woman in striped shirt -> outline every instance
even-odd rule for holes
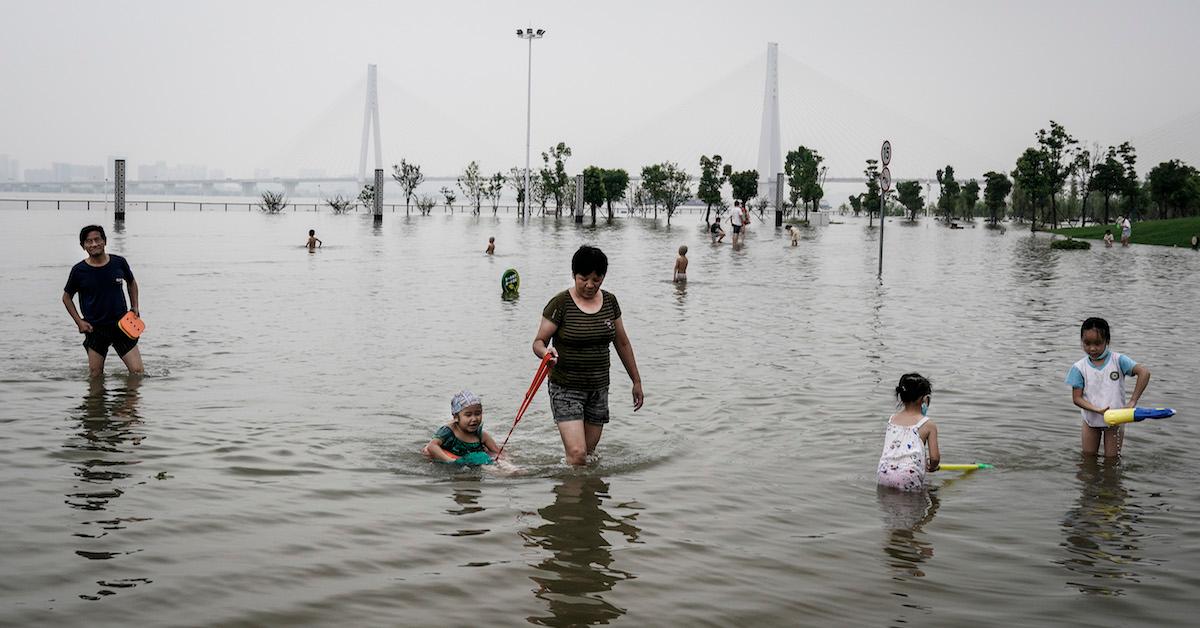
[[[608,420],[608,396],[610,361],[609,345],[613,344],[621,361],[632,381],[632,395],[635,412],[643,405],[642,385],[632,346],[622,322],[620,307],[615,296],[600,289],[607,271],[607,257],[599,248],[585,245],[577,250],[572,259],[573,286],[555,295],[545,307],[537,334],[533,342],[533,351],[540,359],[549,352],[551,368],[548,385],[553,415],[563,441],[567,464],[585,465],[589,454],[593,454]]]

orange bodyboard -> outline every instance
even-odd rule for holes
[[[138,339],[145,329],[145,323],[133,312],[129,310],[118,322],[118,327],[125,335],[131,339]]]

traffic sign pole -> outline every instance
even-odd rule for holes
[[[880,232],[879,236],[880,246],[879,258],[878,279],[882,280],[884,242],[884,232],[886,197],[891,188],[891,178],[890,171],[888,167],[892,154],[892,148],[889,140],[885,140],[881,147],[880,159],[882,167],[880,175]]]

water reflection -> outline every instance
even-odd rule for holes
[[[600,478],[589,476],[573,476],[565,479],[554,488],[555,502],[537,511],[546,523],[521,533],[527,544],[548,550],[552,554],[534,566],[540,572],[531,578],[537,585],[535,596],[548,604],[549,615],[528,617],[530,623],[546,626],[577,626],[609,623],[624,614],[626,610],[607,601],[602,593],[612,590],[617,582],[634,578],[633,574],[614,568],[612,545],[604,536],[604,532],[617,532],[625,537],[626,542],[636,542],[641,530],[632,523],[636,515],[613,517],[602,506],[608,495],[608,484]]]
[[[1123,472],[1119,460],[1087,455],[1080,463],[1076,477],[1079,482],[1080,495],[1074,507],[1065,514],[1061,526],[1064,538],[1060,546],[1066,550],[1067,558],[1057,561],[1070,572],[1067,583],[1085,593],[1119,595],[1124,592],[1123,586],[1137,582],[1139,575],[1132,569],[1142,560],[1140,542],[1144,535],[1138,528],[1143,514],[1140,505],[1127,503],[1131,493],[1123,486]]]
[[[934,556],[934,546],[922,529],[933,519],[940,505],[939,498],[936,491],[900,491],[880,486],[877,489],[877,496],[883,518],[883,523],[888,535],[883,547],[886,562],[898,579],[923,577],[922,564]]]
[[[83,458],[78,458],[74,474],[79,479],[66,496],[66,503],[72,509],[100,514],[100,518],[83,521],[84,529],[71,535],[84,544],[74,554],[88,560],[107,560],[142,550],[121,547],[109,538],[110,534],[125,529],[129,524],[149,520],[145,517],[104,515],[114,510],[115,503],[135,482],[128,482],[133,476],[129,468],[142,462],[130,457],[146,435],[141,431],[142,423],[138,410],[141,376],[128,376],[125,386],[108,389],[105,377],[89,379],[88,390],[77,410],[78,429],[72,431],[63,447],[83,453]],[[80,598],[95,600],[115,593],[114,588],[127,588],[150,581],[144,577],[96,581],[102,588],[94,594],[81,594]]]

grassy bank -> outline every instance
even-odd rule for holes
[[[1137,244],[1189,247],[1192,235],[1200,235],[1200,216],[1174,219],[1142,221],[1133,224],[1131,242]],[[1120,228],[1115,225],[1096,225],[1079,228],[1063,228],[1051,232],[1076,238],[1102,240],[1104,232],[1112,229],[1115,241],[1119,246],[1120,236]]]

